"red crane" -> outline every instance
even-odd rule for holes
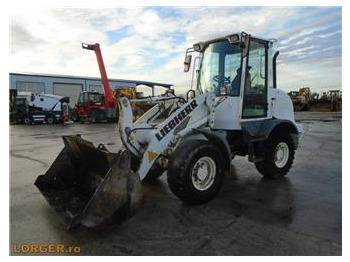
[[[101,80],[104,92],[104,95],[98,93],[93,91],[85,91],[81,92],[79,97],[78,102],[75,106],[74,110],[75,116],[73,120],[82,122],[87,119],[93,123],[98,122],[102,120],[107,120],[111,122],[118,122],[119,115],[118,108],[118,104],[112,94],[103,60],[102,54],[99,43],[93,44],[88,44],[82,43],[82,48],[85,49],[92,50],[95,52],[98,64],[101,77]]]
[[[105,97],[105,105],[108,107],[116,107],[116,102],[112,95],[107,75],[100,47],[99,43],[93,44],[84,44],[83,42],[82,47],[84,49],[92,50],[95,52],[98,64],[101,77],[101,80],[104,91]]]

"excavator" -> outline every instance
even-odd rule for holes
[[[119,101],[120,112],[118,127],[120,137],[122,141],[122,148],[118,153],[111,152],[102,144],[97,146],[78,135],[63,136],[64,147],[46,173],[37,177],[35,184],[50,205],[68,217],[68,229],[80,225],[90,228],[103,228],[125,221],[136,213],[142,206],[144,182],[154,180],[166,173],[170,190],[182,201],[189,204],[200,204],[213,200],[218,194],[235,156],[247,156],[262,176],[272,179],[278,179],[287,175],[293,163],[302,127],[295,122],[292,102],[285,92],[277,88],[277,73],[276,60],[279,53],[274,47],[275,40],[260,38],[241,32],[197,43],[186,50],[184,71],[188,72],[192,67],[192,76],[196,75],[196,88],[188,91],[185,97],[174,96],[151,98],[156,104],[135,121],[131,101],[126,97],[121,97]]]

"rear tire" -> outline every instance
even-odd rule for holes
[[[51,115],[50,115],[46,117],[45,121],[47,124],[52,125],[56,123],[56,119],[55,116]]]
[[[255,163],[257,169],[264,177],[271,178],[279,178],[283,177],[287,174],[293,163],[295,154],[295,149],[293,141],[291,135],[288,133],[282,133],[280,134],[276,133],[272,133],[268,139],[265,148],[265,158],[263,161]]]
[[[225,171],[224,167],[226,166],[223,160],[224,158],[219,148],[208,141],[192,140],[180,144],[173,154],[171,156],[169,160],[167,180],[171,191],[184,202],[192,204],[198,204],[212,200],[218,193],[222,185]]]

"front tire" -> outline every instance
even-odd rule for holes
[[[255,163],[257,169],[264,177],[271,178],[278,178],[283,177],[287,174],[293,163],[295,154],[295,149],[293,141],[291,135],[288,133],[276,134],[278,133],[272,133],[268,139],[265,148],[265,158],[263,161]]]
[[[70,115],[71,120],[74,122],[79,122],[80,120],[80,118],[77,112],[73,111],[72,112]]]
[[[89,122],[94,124],[98,122],[98,112],[97,110],[93,110],[90,112],[89,121]]]
[[[207,141],[193,140],[184,142],[180,145],[171,156],[169,160],[168,171],[168,183],[172,192],[184,202],[192,204],[198,204],[212,200],[218,193],[222,185],[225,172],[225,167],[224,158],[220,150],[217,146]]]
[[[23,120],[23,123],[26,125],[31,125],[33,122],[33,118],[31,116],[27,115]]]

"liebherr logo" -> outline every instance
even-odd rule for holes
[[[196,100],[192,100],[194,101],[191,101],[189,105],[188,105],[175,116],[157,133],[156,134],[156,138],[160,141],[172,130],[186,118],[198,105]]]

